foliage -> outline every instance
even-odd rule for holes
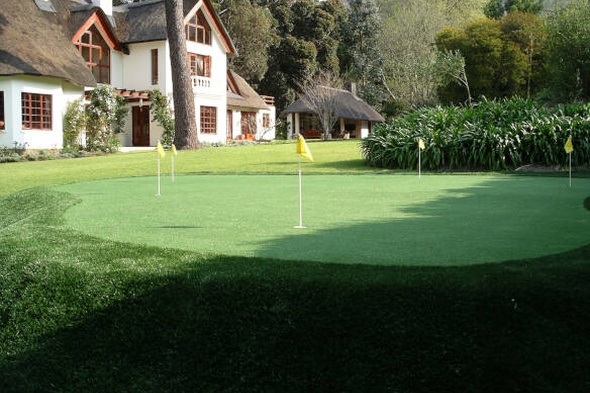
[[[170,146],[173,144],[175,133],[175,122],[171,112],[170,103],[170,99],[162,94],[160,90],[155,90],[150,93],[151,111],[153,118],[164,130],[162,137],[162,143],[166,146]]]
[[[572,156],[572,165],[586,166],[590,163],[590,108],[588,104],[574,104],[551,107],[541,106],[533,101],[517,98],[496,100],[483,100],[471,106],[425,108],[375,127],[371,135],[362,142],[363,154],[369,164],[379,167],[408,169],[417,167],[418,154],[417,141],[421,137],[427,146],[422,155],[423,168],[434,170],[451,169],[504,170],[531,164],[554,167],[563,165],[567,162],[563,146],[571,134],[575,144],[575,152]]]
[[[467,95],[467,102],[471,104],[472,100],[467,74],[466,72],[465,59],[458,50],[451,51],[438,51],[437,65],[440,70],[441,78],[441,85],[447,85],[451,83],[457,83],[465,88]]]
[[[500,20],[486,19],[474,20],[461,29],[453,28],[442,29],[437,35],[436,44],[440,51],[459,51],[464,58],[467,76],[473,96],[499,97],[522,96],[531,96],[541,88],[544,37],[541,24],[535,15],[517,12],[509,14]],[[452,84],[439,89],[439,96],[443,102],[465,102],[467,98],[463,89]]]
[[[340,71],[339,43],[344,31],[341,24],[346,22],[345,10],[342,5],[336,5],[333,1],[325,2],[318,2],[310,0],[302,0],[293,2],[286,0],[277,1],[261,1],[260,4],[266,6],[276,21],[275,32],[278,38],[269,49],[268,69],[263,79],[258,86],[260,91],[266,94],[275,96],[275,103],[279,112],[294,101],[300,92],[299,87],[305,80],[320,72],[331,72],[337,75]]]
[[[547,29],[549,48],[548,60],[546,63],[551,82],[549,88],[549,96],[562,102],[572,100],[590,100],[590,49],[587,44],[590,40],[590,4],[585,1],[573,2],[562,8],[558,8],[547,16]]]
[[[350,2],[350,14],[347,26],[348,28],[346,40],[343,44],[350,53],[350,68],[347,75],[353,80],[357,82],[357,94],[371,106],[379,107],[386,97],[382,79],[383,57],[380,52],[377,43],[382,35],[381,16],[375,0],[355,0]]]
[[[229,58],[229,64],[234,71],[254,85],[263,78],[268,69],[269,48],[275,43],[278,38],[273,28],[274,21],[268,9],[246,0],[228,0],[221,3],[220,17],[226,27],[239,55]]]
[[[481,0],[464,1],[444,0],[420,1],[422,0],[399,1],[381,0],[379,4],[381,12],[382,31],[376,41],[380,53],[383,58],[381,81],[389,95],[390,107],[403,107],[414,108],[437,103],[437,89],[443,76],[437,63],[438,53],[433,44],[437,34],[443,27],[459,29],[468,20],[481,15]]]
[[[517,12],[522,12],[538,14],[543,10],[543,0],[491,0],[484,6],[484,12],[487,17],[496,19],[500,19],[508,13]]]
[[[82,142],[80,139],[81,134],[86,130],[86,114],[81,100],[76,100],[69,103],[64,116],[63,135],[63,146],[64,150],[76,151],[80,149]]]
[[[91,151],[115,152],[119,146],[119,141],[114,137],[114,133],[122,133],[127,110],[124,97],[116,95],[114,88],[107,85],[98,85],[90,94],[90,102],[86,109],[86,148]]]

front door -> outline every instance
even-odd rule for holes
[[[231,110],[227,110],[226,119],[226,133],[227,141],[231,141],[233,138],[233,111]]]
[[[132,113],[133,131],[133,146],[150,146],[150,121],[149,106],[135,106]]]

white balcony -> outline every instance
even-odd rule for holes
[[[207,77],[197,76],[191,76],[193,88],[194,91],[205,91],[210,89],[211,87],[211,78]]]

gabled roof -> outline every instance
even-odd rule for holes
[[[0,11],[0,75],[34,75],[60,78],[81,86],[96,86],[94,77],[76,48],[69,40],[66,32],[55,13],[43,11],[31,0],[1,0]]]
[[[167,26],[164,0],[147,0],[137,3],[132,3],[125,6],[116,7],[116,11],[117,29],[120,40],[124,43],[134,43],[167,40]],[[231,40],[227,31],[216,13],[210,0],[183,0],[183,7],[185,20],[194,15],[197,9],[201,9],[205,14],[210,23],[213,30],[217,32],[218,37],[228,54],[236,54],[236,50]]]
[[[347,90],[338,89],[334,89],[337,95],[336,99],[338,106],[336,110],[336,114],[338,118],[373,121],[378,122],[382,122],[386,120],[376,111],[364,101]],[[293,103],[282,112],[283,115],[291,113],[313,113],[313,110],[306,105],[305,100],[302,98]]]
[[[228,107],[235,107],[257,109],[269,109],[269,107],[261,97],[256,92],[243,78],[233,71],[228,70],[228,80],[227,103]]]

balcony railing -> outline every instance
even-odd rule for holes
[[[193,87],[196,90],[210,89],[211,87],[211,78],[199,76],[191,76]]]

